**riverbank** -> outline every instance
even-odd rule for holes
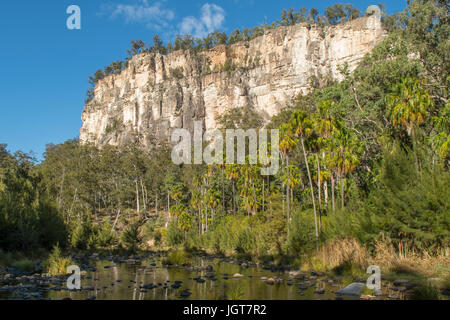
[[[281,266],[269,261],[257,262],[243,259],[206,254],[190,253],[183,252],[184,259],[189,259],[180,264],[172,264],[168,252],[139,252],[135,254],[127,254],[123,252],[98,251],[73,254],[71,258],[82,270],[81,290],[69,291],[65,285],[68,276],[53,276],[42,270],[42,264],[36,263],[37,269],[28,271],[20,270],[12,266],[3,267],[0,273],[0,298],[5,299],[108,299],[223,299],[228,300],[251,299],[373,299],[381,300],[406,299],[448,299],[449,291],[449,280],[444,278],[427,278],[420,274],[387,272],[382,274],[382,291],[376,295],[364,285],[369,275],[361,272],[356,273],[345,270],[328,272],[298,269],[292,266]],[[352,295],[339,293],[350,287]]]

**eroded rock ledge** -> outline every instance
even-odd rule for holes
[[[220,46],[198,53],[190,51],[177,51],[167,55],[148,53],[139,54],[131,59],[127,68],[117,75],[110,75],[97,83],[93,99],[86,105],[82,114],[81,143],[92,142],[100,147],[107,144],[119,145],[136,138],[146,147],[170,137],[171,129],[184,127],[192,130],[194,120],[203,120],[206,128],[216,127],[215,118],[233,107],[252,106],[268,120],[282,109],[298,94],[309,92],[312,83],[328,78],[341,79],[338,67],[348,63],[350,70],[354,69],[360,60],[378,44],[386,34],[378,17],[372,16],[358,19],[341,25],[324,28],[303,24],[269,30],[265,35],[246,42],[237,43],[230,46]]]

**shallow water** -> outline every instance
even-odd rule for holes
[[[40,300],[44,299],[59,300],[69,298],[75,300],[93,299],[104,300],[173,300],[177,299],[190,300],[292,300],[359,299],[359,297],[341,297],[334,293],[352,282],[365,282],[365,279],[352,279],[316,273],[303,273],[296,277],[286,271],[281,271],[269,265],[257,266],[249,263],[249,268],[235,260],[219,258],[204,255],[193,257],[193,268],[174,266],[168,266],[163,263],[165,256],[159,253],[148,253],[143,257],[128,257],[113,255],[85,255],[73,258],[82,271],[81,290],[67,290],[66,277],[50,277],[38,274],[22,275],[5,275],[0,282],[0,299],[25,299]],[[383,280],[382,285],[383,295],[375,299],[407,299],[406,287]],[[263,281],[261,277],[276,279],[275,283],[270,284]],[[235,273],[242,274],[241,278],[232,278]],[[441,296],[442,299],[448,300],[448,296]]]
[[[96,271],[87,273],[82,279],[81,283],[82,287],[93,286],[89,290],[73,291],[64,290],[58,291],[49,290],[41,295],[46,298],[57,299],[69,298],[74,299],[86,299],[93,296],[102,300],[110,299],[131,300],[158,300],[181,299],[197,300],[238,299],[258,300],[269,299],[291,300],[304,299],[333,299],[337,296],[333,293],[343,285],[330,284],[317,279],[315,285],[303,290],[299,289],[298,284],[305,283],[305,280],[298,280],[290,278],[288,273],[282,272],[272,272],[259,267],[244,268],[237,264],[214,259],[196,257],[194,265],[205,267],[209,265],[213,267],[214,278],[208,280],[207,275],[212,273],[205,271],[195,271],[189,272],[186,268],[173,266],[169,267],[163,266],[161,257],[150,257],[135,264],[121,263],[116,263],[106,260],[90,261],[89,265],[95,267]],[[277,277],[283,280],[272,285],[266,283],[260,279],[262,277]],[[181,292],[187,289],[192,294],[188,297],[180,297]],[[152,289],[145,289],[141,287],[152,283],[158,287]],[[171,288],[175,281],[182,281],[180,288]],[[325,294],[317,294],[313,292],[320,288],[325,288]],[[231,277],[236,273],[241,273],[244,277],[236,279]],[[192,278],[200,278],[206,280],[200,283]]]

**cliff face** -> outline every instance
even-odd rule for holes
[[[194,120],[203,120],[205,128],[214,128],[216,124],[215,118],[233,107],[252,106],[267,120],[282,109],[298,94],[308,92],[312,82],[329,77],[339,80],[341,76],[337,68],[347,62],[352,71],[361,59],[381,41],[385,33],[378,18],[373,16],[358,19],[343,25],[321,28],[302,24],[288,27],[280,27],[248,42],[243,42],[228,46],[220,46],[200,53],[177,51],[165,56],[157,54],[144,53],[133,57],[124,71],[118,75],[110,75],[97,83],[93,99],[86,105],[82,115],[83,124],[79,134],[81,143],[92,142],[99,146],[108,144],[119,145],[136,138],[146,147],[164,139],[170,139],[171,129],[184,127],[192,130]]]

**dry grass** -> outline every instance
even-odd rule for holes
[[[307,263],[303,265],[302,269],[321,271],[334,271],[339,274],[344,273],[353,273],[351,274],[359,273],[364,270],[369,265],[368,263],[370,255],[366,248],[359,243],[355,238],[345,238],[343,239],[337,239],[330,241],[322,246],[315,256],[310,259],[309,258]]]
[[[319,251],[302,266],[303,270],[334,271],[338,273],[348,272],[354,274],[358,272],[364,272],[369,265],[378,265],[384,272],[420,274],[424,276],[444,275],[450,273],[450,252],[448,247],[437,249],[432,252],[428,250],[418,250],[414,248],[406,243],[402,243],[397,247],[388,239],[383,238],[376,242],[375,250],[373,255],[362,245],[354,238],[345,238],[330,241],[322,246]]]
[[[361,245],[356,239],[352,238],[346,238],[344,239],[334,240],[328,243],[321,247],[319,251],[318,256],[319,260],[330,269],[333,269],[342,265],[346,263],[350,262],[354,265],[359,268],[365,269],[368,265],[368,261],[370,257],[369,253],[366,248]]]
[[[401,273],[419,273],[430,276],[439,273],[440,269],[450,268],[450,253],[448,247],[436,249],[432,252],[428,250],[418,250],[406,243],[400,243],[397,248],[394,245],[389,239],[380,239],[376,244],[375,255],[373,259],[373,263],[381,266],[386,271]]]

